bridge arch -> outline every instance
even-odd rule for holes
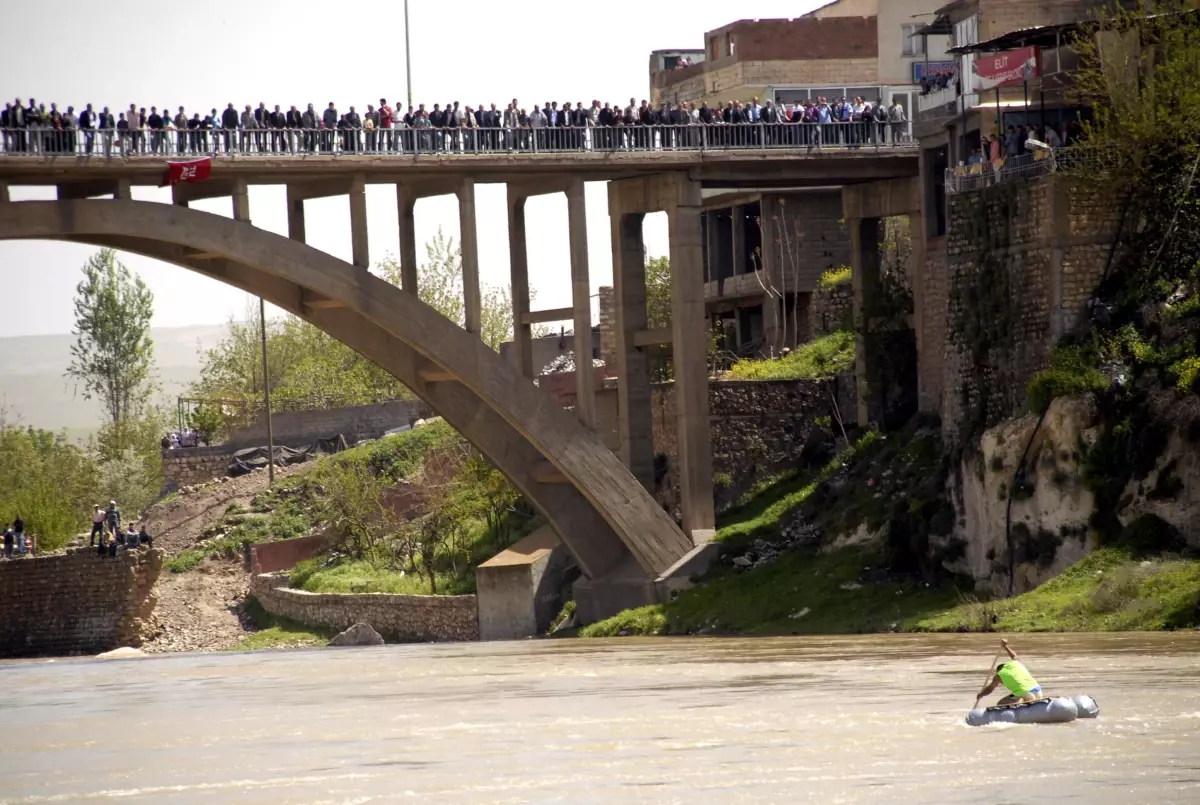
[[[588,578],[599,578],[634,560],[650,578],[661,575],[694,546],[610,450],[592,433],[478,339],[413,296],[362,269],[304,244],[239,221],[177,205],[116,199],[110,200],[26,201],[0,203],[0,240],[34,239],[71,241],[115,248],[173,263],[258,296],[306,320],[373,361],[411,388],[505,474],[558,534]]]

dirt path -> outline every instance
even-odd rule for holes
[[[190,572],[178,574],[163,571],[156,586],[158,601],[155,611],[161,628],[157,635],[141,648],[149,653],[222,650],[240,641],[247,633],[239,617],[238,609],[247,592],[248,577],[239,562],[208,560]]]

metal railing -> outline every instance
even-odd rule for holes
[[[639,151],[708,151],[799,149],[915,148],[908,122],[884,123],[863,121],[846,123],[756,123],[623,126],[487,128],[440,128],[236,129],[67,129],[31,128],[0,130],[0,157],[11,158],[196,158],[208,156],[323,156],[360,155],[383,156],[423,154],[556,153]]]
[[[1080,171],[1095,175],[1111,170],[1119,163],[1120,155],[1113,152],[1085,146],[1074,146],[1045,151],[1028,152],[999,160],[995,163],[983,162],[947,169],[945,173],[945,187],[948,194],[965,192],[1008,182],[1028,179],[1064,171]]]

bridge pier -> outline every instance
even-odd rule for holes
[[[679,173],[613,181],[608,188],[613,241],[619,392],[619,427],[623,459],[638,480],[652,492],[655,484],[648,369],[644,348],[658,344],[671,343],[678,450],[677,472],[680,490],[680,514],[684,532],[695,547],[710,542],[715,534],[707,361],[707,318],[705,314],[700,184]],[[664,211],[668,214],[671,269],[671,331],[647,330],[645,271],[642,223],[646,213]]]
[[[459,206],[461,261],[463,280],[465,327],[466,331],[480,336],[482,327],[482,304],[479,269],[475,198],[475,183],[473,178],[463,178],[456,190]]]

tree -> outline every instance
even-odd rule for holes
[[[133,277],[111,249],[103,249],[90,258],[83,268],[84,278],[76,288],[74,333],[76,341],[71,350],[73,359],[67,374],[83,384],[85,399],[100,399],[111,422],[116,423],[137,413],[151,391],[154,347],[149,331],[153,310],[153,295],[141,278]]]
[[[212,404],[202,404],[189,416],[189,425],[199,432],[202,441],[207,445],[211,444],[216,435],[225,429],[225,417],[220,405]]]

